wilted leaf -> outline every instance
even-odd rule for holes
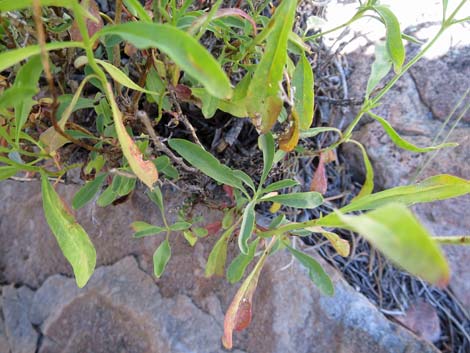
[[[423,300],[419,300],[412,304],[406,311],[404,316],[396,316],[395,319],[408,328],[420,337],[430,342],[436,342],[440,337],[442,332],[440,326],[440,321],[435,307],[429,303]]]
[[[361,235],[386,256],[396,264],[411,273],[439,286],[446,286],[450,277],[449,267],[441,250],[425,229],[403,204],[392,203],[358,216],[351,216],[339,214],[339,218],[349,227]]]
[[[340,256],[345,257],[349,256],[350,250],[350,246],[349,242],[332,232],[327,231],[320,227],[307,227],[309,228],[305,228],[305,230],[316,233],[321,233],[331,244],[336,251]]]
[[[122,120],[122,114],[118,108],[114,99],[111,87],[108,85],[108,95],[110,95],[110,103],[113,114],[113,119],[116,131],[123,153],[127,160],[132,170],[141,181],[149,187],[149,189],[153,189],[153,185],[158,179],[158,173],[154,164],[150,161],[144,161],[142,154],[135,143],[128,134]]]
[[[251,321],[252,305],[252,300],[254,292],[256,289],[260,273],[267,257],[267,252],[264,252],[255,267],[245,280],[237,292],[230,305],[225,315],[224,324],[224,334],[222,338],[222,343],[226,349],[231,349],[233,344],[232,339],[233,331],[235,330],[240,331],[247,327]]]
[[[299,139],[300,135],[299,124],[299,119],[296,111],[293,109],[290,116],[291,120],[291,124],[287,132],[283,133],[279,138],[279,148],[285,152],[289,152],[293,150],[297,146]]]
[[[293,75],[292,84],[295,89],[295,93],[294,97],[295,103],[294,107],[298,114],[299,118],[299,127],[303,130],[307,129],[312,125],[314,110],[314,78],[312,69],[308,60],[304,53],[302,53]]]
[[[43,207],[45,218],[52,232],[55,236],[62,253],[71,265],[75,276],[78,287],[83,287],[87,283],[93,272],[96,264],[96,251],[87,234],[83,228],[79,225],[62,200],[50,184],[45,174],[41,174]]]
[[[159,246],[154,253],[153,258],[154,269],[154,273],[157,278],[160,278],[164,271],[169,260],[170,260],[171,254],[171,248],[168,239],[165,239]]]
[[[325,152],[321,152],[320,154],[319,161],[318,165],[314,173],[310,187],[310,191],[314,191],[318,192],[323,195],[326,193],[328,184],[327,181],[326,171],[325,166]]]

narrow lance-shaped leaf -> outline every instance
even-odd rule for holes
[[[258,141],[258,147],[262,150],[263,154],[263,170],[262,175],[260,181],[260,187],[263,185],[273,165],[275,150],[274,140],[272,134],[268,132],[267,134],[263,134],[259,136]]]
[[[232,90],[229,79],[213,56],[195,39],[185,32],[175,27],[169,25],[163,24],[136,22],[130,22],[128,23],[105,27],[92,38],[93,41],[104,35],[117,35],[130,42],[139,49],[144,49],[152,47],[158,48],[166,54],[182,69],[189,75],[193,77],[197,80],[214,96],[218,98],[230,98],[232,94]]]
[[[350,140],[348,141],[357,145],[360,149],[362,153],[366,174],[364,183],[360,191],[352,201],[357,200],[363,197],[371,194],[374,188],[374,173],[372,165],[368,157],[367,152],[362,144],[354,140]]]
[[[310,232],[319,233],[320,233],[330,242],[333,247],[338,253],[339,255],[343,257],[347,257],[349,255],[350,251],[350,245],[348,241],[342,238],[336,234],[332,232],[327,231],[320,227],[314,226],[316,227],[309,227],[304,229]]]
[[[255,202],[251,200],[245,207],[243,214],[242,222],[240,228],[238,239],[238,243],[241,253],[246,254],[248,253],[248,242],[253,232],[255,224],[255,209],[254,211]]]
[[[258,238],[249,245],[249,250],[247,255],[240,253],[232,262],[228,268],[226,276],[228,281],[232,284],[240,281],[244,274],[247,267],[253,259],[259,242],[260,238]]]
[[[216,243],[213,248],[209,255],[205,269],[205,276],[210,277],[214,275],[223,276],[226,261],[227,253],[227,248],[229,239],[234,229],[234,226],[225,231]]]
[[[297,2],[296,0],[284,0],[280,4],[271,20],[266,27],[270,29],[264,53],[260,61],[257,65],[249,86],[247,93],[246,104],[249,115],[254,121],[255,125],[259,127],[263,133],[269,131],[274,124],[281,111],[283,102],[279,96],[280,84],[287,58],[287,45],[289,34],[292,30]]]
[[[300,251],[293,248],[289,245],[286,244],[288,249],[301,264],[308,269],[310,278],[315,284],[323,294],[330,296],[334,295],[334,287],[329,276],[318,262],[310,256]]]
[[[35,89],[37,94],[37,87],[39,78],[43,69],[40,56],[37,55],[30,58],[27,63],[24,64],[17,73],[13,87],[18,88],[31,88]],[[33,99],[33,95],[19,100],[17,99],[14,104],[15,116],[15,137],[17,144],[19,141],[20,132],[28,118],[32,107],[36,103]]]
[[[138,238],[155,235],[161,233],[168,230],[167,229],[166,227],[157,226],[141,221],[136,221],[131,224],[131,227],[134,231],[134,238]]]
[[[314,191],[319,193],[323,195],[327,192],[328,183],[327,178],[325,166],[326,160],[326,153],[321,151],[320,155],[318,165],[314,173],[310,187],[310,191]]]
[[[95,177],[95,179],[91,181],[86,183],[75,195],[72,201],[72,205],[74,209],[78,209],[82,207],[87,203],[92,200],[94,196],[98,193],[107,175],[106,172]]]
[[[298,63],[295,69],[293,76],[292,84],[295,89],[294,99],[295,103],[294,107],[298,113],[299,119],[299,127],[303,130],[307,129],[312,125],[314,110],[314,78],[311,66],[304,52],[302,52]]]
[[[115,102],[112,90],[108,83],[107,88],[108,94],[113,115],[113,119],[116,131],[123,153],[127,160],[132,170],[141,181],[151,189],[153,189],[153,185],[158,179],[158,173],[154,164],[150,161],[144,161],[142,154],[135,143],[128,134],[122,120],[122,115]]]
[[[385,131],[393,142],[399,147],[406,150],[414,152],[427,152],[447,147],[455,147],[459,145],[456,143],[444,143],[439,145],[427,147],[419,147],[407,141],[400,136],[394,129],[390,124],[390,123],[381,117],[369,111],[368,114],[377,121],[381,124]]]
[[[370,97],[369,96],[373,90],[379,83],[389,72],[392,66],[392,60],[390,56],[389,52],[386,47],[385,43],[380,42],[376,44],[375,49],[375,59],[371,69],[371,73],[368,80],[367,84],[366,93],[366,97]]]
[[[6,51],[0,54],[0,72],[30,57],[41,53],[41,49],[39,45],[31,45],[24,48],[15,49]],[[45,50],[49,51],[67,48],[79,47],[83,47],[83,43],[79,42],[69,42],[57,42],[49,43],[45,45]]]
[[[202,172],[220,183],[229,185],[238,189],[244,190],[240,180],[234,175],[232,170],[226,166],[221,164],[214,156],[196,144],[183,139],[171,139],[168,143],[172,149],[173,149],[187,161]]]
[[[393,63],[395,72],[398,73],[400,72],[402,67],[405,60],[405,48],[402,41],[401,35],[401,31],[400,26],[398,20],[391,10],[387,7],[383,6],[374,6],[374,8],[384,21],[386,28],[386,42],[389,53]]]
[[[71,265],[75,276],[78,287],[83,287],[87,283],[93,272],[96,264],[96,251],[87,234],[83,228],[79,225],[62,200],[50,184],[45,174],[41,174],[43,207],[46,220],[60,247],[64,256]]]
[[[134,16],[138,17],[141,21],[145,22],[150,23],[153,21],[145,9],[138,0],[123,0],[126,6]]]
[[[164,271],[169,260],[170,260],[171,254],[171,248],[168,239],[165,239],[159,246],[154,253],[153,258],[154,269],[154,273],[157,278],[160,278]]]
[[[296,193],[291,193],[273,196],[264,197],[259,200],[264,201],[277,202],[285,206],[297,208],[301,208],[312,209],[317,207],[323,203],[323,198],[321,194],[317,192],[300,192]]]
[[[340,219],[347,225],[367,239],[370,243],[395,263],[409,272],[439,286],[443,286],[448,283],[450,274],[448,265],[442,252],[426,230],[409,210],[404,205],[392,203],[358,216],[351,216],[339,214]]]

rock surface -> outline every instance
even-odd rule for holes
[[[0,197],[3,205],[1,226],[3,281],[20,283],[19,289],[9,286],[3,287],[3,310],[8,341],[12,352],[25,351],[19,348],[35,343],[30,352],[58,352],[223,352],[220,341],[223,329],[223,316],[238,286],[228,285],[223,278],[204,278],[204,265],[216,237],[208,237],[191,248],[183,238],[176,234],[171,238],[172,256],[164,275],[158,280],[152,276],[152,254],[161,237],[133,240],[127,224],[136,219],[158,222],[154,207],[145,200],[145,196],[136,192],[127,204],[93,211],[94,206],[88,206],[77,214],[78,220],[85,225],[97,247],[99,266],[85,288],[78,289],[67,265],[46,226],[42,216],[40,199],[31,195],[38,191],[38,184],[32,183],[1,182]],[[336,294],[331,298],[322,296],[311,282],[305,270],[295,263],[283,272],[279,270],[290,261],[290,255],[281,252],[267,262],[261,277],[254,301],[254,315],[252,324],[247,330],[235,334],[234,341],[235,352],[287,352],[312,353],[329,351],[354,353],[387,352],[438,352],[433,346],[418,338],[409,331],[387,320],[377,309],[345,282],[337,272],[325,265],[335,282]],[[199,206],[194,209],[194,215],[205,214],[208,223],[219,218],[221,213]],[[59,191],[66,199],[70,199],[76,188],[60,186]],[[21,298],[24,303],[15,311],[10,298]],[[24,330],[9,331],[9,327],[17,327],[19,321]],[[31,262],[17,255],[20,248]],[[15,204],[23,197],[23,211]],[[25,285],[36,288],[33,294]],[[91,214],[95,215],[93,222],[88,220]],[[23,221],[28,216],[33,223]],[[17,202],[11,202],[14,194]],[[32,244],[40,247],[40,253]],[[101,250],[106,256],[100,258]]]

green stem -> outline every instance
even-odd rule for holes
[[[470,245],[470,235],[460,235],[458,236],[442,236],[432,237],[434,241],[442,245]]]

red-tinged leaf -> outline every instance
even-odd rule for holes
[[[318,165],[313,177],[310,187],[310,191],[316,191],[323,195],[326,193],[327,189],[327,179],[325,165],[326,154],[322,153],[320,153],[320,157]]]
[[[174,86],[174,91],[178,99],[184,101],[188,101],[190,100],[192,96],[192,92],[190,88],[188,86],[181,84],[177,84],[175,88]]]
[[[81,4],[88,4],[87,10],[93,19],[88,17],[86,20],[86,25],[88,33],[90,37],[101,29],[104,25],[102,18],[101,19],[99,8],[95,1],[96,0],[89,0],[85,1],[81,0]],[[70,35],[72,40],[79,42],[83,40],[82,36],[79,30],[76,20],[75,19],[70,30]],[[99,43],[98,41],[94,43],[93,48],[95,50]]]
[[[219,221],[217,221],[206,225],[205,228],[208,232],[208,235],[214,235],[218,233],[222,227],[222,223]]]
[[[233,187],[232,187],[228,185],[224,184],[223,187],[223,189],[232,202],[233,203],[235,202],[233,190]]]
[[[243,298],[241,302],[237,312],[234,330],[239,332],[243,330],[248,327],[251,322],[252,314],[252,306],[250,302],[245,298]]]
[[[294,109],[290,115],[291,119],[291,124],[288,131],[280,136],[279,141],[279,148],[285,152],[289,152],[293,150],[297,146],[299,139],[299,118]]]
[[[267,248],[261,257],[255,267],[245,280],[237,292],[226,313],[224,321],[224,334],[222,338],[222,343],[226,349],[231,349],[233,345],[233,331],[240,331],[248,327],[251,322],[252,304],[253,295],[256,289],[259,277],[268,253],[268,249]]]

